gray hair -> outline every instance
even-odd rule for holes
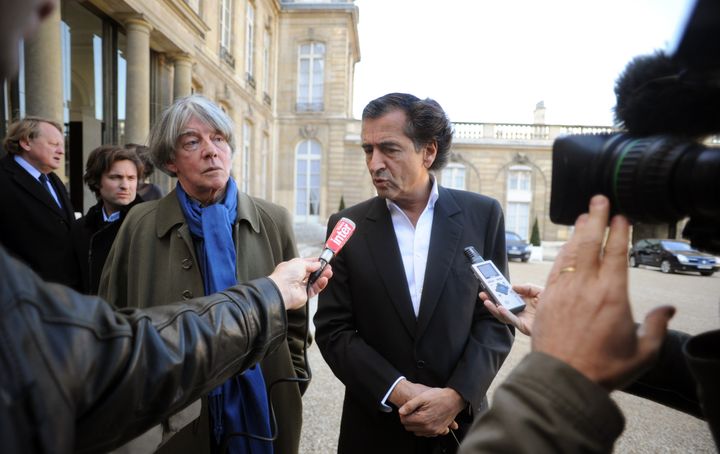
[[[207,98],[201,95],[194,94],[189,96],[179,98],[163,112],[159,120],[155,122],[149,134],[148,145],[152,159],[156,167],[171,177],[176,177],[175,173],[168,170],[166,164],[175,160],[175,148],[183,130],[193,116],[221,133],[225,138],[233,153],[235,149],[233,130],[234,124],[227,114],[218,106]]]

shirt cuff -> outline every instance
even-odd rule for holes
[[[392,407],[388,406],[386,402],[392,392],[397,385],[400,381],[405,379],[406,377],[402,376],[398,377],[395,381],[390,387],[387,392],[384,396],[380,403],[380,410],[384,412],[392,412]]]

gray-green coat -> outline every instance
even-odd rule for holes
[[[499,453],[518,454],[528,453],[535,454],[603,454],[612,452],[614,443],[624,429],[624,418],[607,391],[564,362],[543,353],[531,352],[515,368],[504,382],[495,391],[490,409],[477,419],[461,444],[458,454],[495,454]]]
[[[119,232],[106,262],[100,283],[99,294],[117,307],[146,307],[172,303],[204,294],[204,287],[190,232],[177,198],[177,192],[173,191],[161,200],[144,203],[132,208]],[[237,278],[239,283],[270,274],[278,263],[293,258],[297,255],[289,212],[280,206],[239,193],[238,198],[238,217],[233,227],[233,233],[237,254]],[[161,428],[154,428],[131,445],[128,450],[145,449],[163,444],[162,450],[169,452],[209,452],[208,427],[204,407],[200,421],[200,403],[196,402],[174,416]],[[267,386],[276,379],[305,375],[306,367],[302,353],[305,324],[304,309],[288,312],[288,337],[286,343],[260,362]],[[278,421],[279,436],[274,445],[276,454],[297,453],[302,422],[301,388],[295,383],[283,383],[274,387],[272,400]]]

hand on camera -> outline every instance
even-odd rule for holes
[[[629,222],[622,216],[614,216],[606,243],[603,247],[610,207],[608,199],[603,196],[596,196],[591,199],[589,214],[581,215],[576,222],[574,235],[561,250],[549,275],[546,287],[539,297],[536,316],[532,328],[532,349],[555,357],[567,363],[593,381],[610,390],[623,386],[640,374],[657,356],[670,319],[674,313],[674,308],[667,306],[656,308],[647,315],[644,322],[638,329],[633,320],[629,304],[627,255],[629,238]]]

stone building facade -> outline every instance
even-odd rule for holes
[[[278,78],[277,127],[278,133],[278,154],[274,200],[288,208],[294,216],[296,222],[324,224],[332,211],[333,183],[342,180],[342,168],[337,166],[330,157],[343,152],[346,125],[352,118],[352,104],[355,63],[360,59],[357,29],[357,11],[341,3],[327,4],[321,9],[314,3],[297,3],[285,6],[280,19],[280,47],[286,51],[280,53],[281,63]],[[316,81],[317,71],[323,67],[324,81]],[[311,76],[307,82],[300,79],[306,72]]]
[[[357,31],[358,9],[351,0],[102,0],[60,1],[60,7],[33,38],[21,46],[21,71],[16,79],[5,81],[0,96],[0,134],[4,135],[8,122],[29,115],[45,116],[66,125],[66,163],[64,171],[57,172],[67,180],[75,208],[84,212],[95,200],[82,183],[84,164],[90,151],[102,144],[145,143],[151,124],[174,98],[200,92],[219,104],[235,122],[236,146],[232,172],[243,191],[281,203],[296,213],[295,206],[305,209],[297,218],[318,221],[326,214],[318,212],[325,197],[314,162],[323,163],[318,157],[342,141],[344,125],[350,119],[354,66],[360,57]],[[153,180],[168,189],[175,183],[157,172]],[[295,182],[297,173],[305,177],[301,184]],[[298,149],[309,151],[295,160]]]
[[[4,83],[0,99],[0,136],[12,119],[28,115],[46,116],[66,124],[67,159],[64,173],[76,209],[85,212],[95,199],[82,183],[85,160],[90,151],[101,144],[145,143],[151,124],[174,98],[200,92],[219,104],[235,122],[236,146],[232,172],[242,190],[286,206],[298,224],[324,225],[328,217],[339,209],[341,198],[347,207],[375,195],[360,144],[360,120],[351,118],[355,64],[360,60],[358,29],[359,11],[352,0],[61,0],[60,7],[37,35],[22,45],[20,75]],[[437,175],[442,185],[483,193],[498,199],[505,210],[507,227],[528,239],[536,217],[544,241],[564,241],[570,229],[550,223],[549,216],[552,141],[558,134],[604,132],[609,128],[544,124],[544,105],[537,105],[534,124],[456,123],[450,165]],[[169,190],[175,181],[157,172],[152,180]]]

